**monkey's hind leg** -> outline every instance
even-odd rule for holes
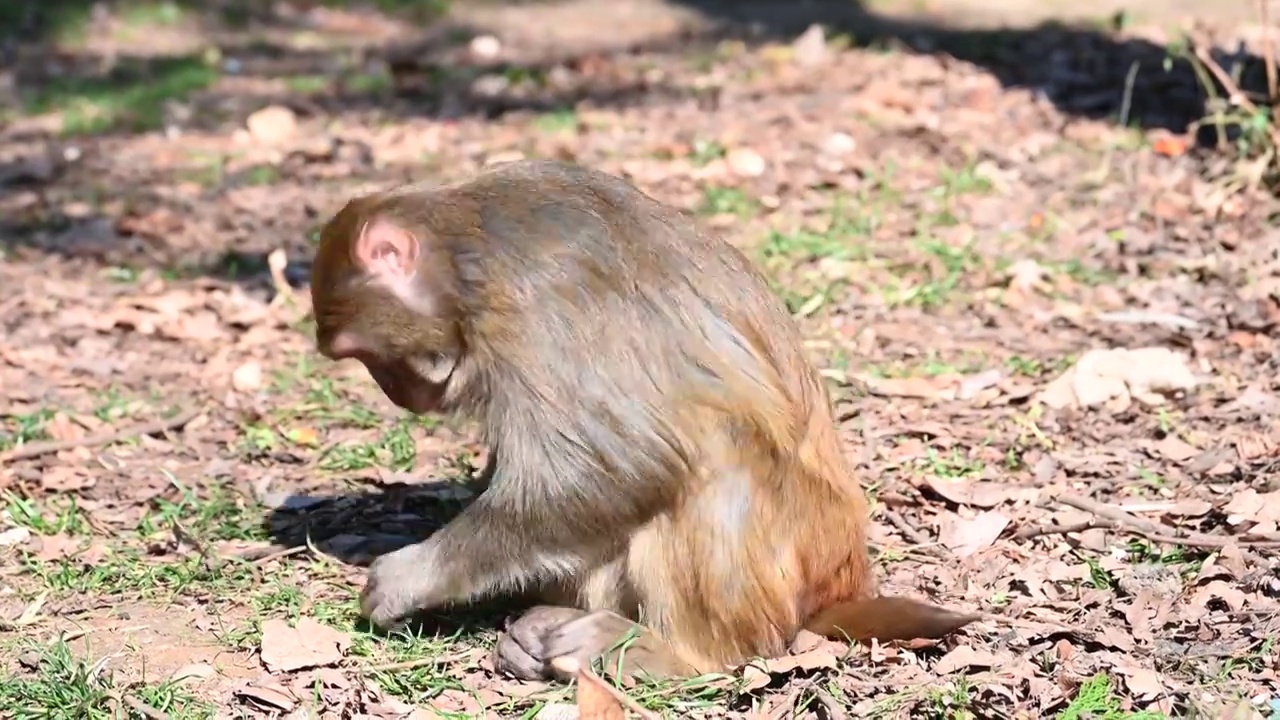
[[[551,663],[555,658],[568,656],[589,667],[598,659],[602,660],[602,674],[615,677],[644,676],[655,678],[694,676],[698,670],[678,657],[672,648],[649,630],[609,610],[586,611],[568,607],[540,606],[532,609],[512,624],[500,639],[495,652],[494,663],[497,670],[525,680],[564,679]]]

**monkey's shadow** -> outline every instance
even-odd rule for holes
[[[426,539],[448,523],[484,490],[475,480],[442,480],[415,484],[392,483],[364,492],[335,495],[290,495],[276,502],[264,521],[267,533],[276,547],[297,548],[310,545],[323,554],[350,565],[366,567],[379,556]],[[502,595],[420,612],[404,626],[408,631],[427,635],[502,629],[508,620],[534,604],[536,599],[527,595]],[[359,624],[362,629],[370,629],[362,619]]]

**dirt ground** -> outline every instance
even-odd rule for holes
[[[257,2],[27,3],[0,13],[0,530],[0,718],[589,718],[577,686],[513,682],[494,674],[488,652],[513,607],[504,603],[435,612],[406,631],[383,636],[359,622],[355,600],[370,558],[428,534],[465,503],[484,452],[466,421],[408,417],[383,398],[363,370],[322,360],[314,350],[306,278],[317,229],[351,194],[408,180],[451,180],[514,157],[564,157],[625,176],[654,196],[697,215],[761,264],[793,311],[831,388],[849,452],[873,501],[872,545],[885,589],[985,615],[943,641],[864,646],[802,637],[789,656],[686,682],[626,685],[627,701],[661,717],[1279,718],[1280,476],[1280,236],[1266,120],[1210,81],[1184,30],[1247,90],[1263,82],[1253,3],[1220,4],[1189,25],[1190,3],[896,3],[627,0],[615,3]]]

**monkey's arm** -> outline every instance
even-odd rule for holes
[[[635,528],[654,515],[668,498],[660,483],[617,483],[595,477],[584,481],[565,474],[553,480],[544,475],[513,477],[499,464],[489,488],[451,522],[427,540],[379,557],[370,568],[368,582],[361,596],[362,612],[376,625],[385,627],[415,611],[502,591],[516,590],[547,579],[575,575],[619,548],[621,543]]]

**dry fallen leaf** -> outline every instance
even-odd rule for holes
[[[862,382],[872,394],[887,397],[903,397],[929,399],[954,397],[956,390],[953,376],[917,377],[885,378],[863,374],[855,377]]]
[[[1222,509],[1228,515],[1227,521],[1234,525],[1245,521],[1258,522],[1280,522],[1280,491],[1265,493],[1259,493],[1250,487],[1243,490],[1238,491]]]
[[[315,446],[319,444],[319,434],[317,430],[310,427],[303,426],[288,430],[287,435],[290,440],[296,444],[304,446]]]
[[[41,489],[52,492],[68,492],[87,489],[96,485],[96,479],[89,475],[85,468],[65,465],[57,465],[45,469],[40,478]]]
[[[977,667],[984,668],[993,668],[999,666],[999,659],[989,651],[976,649],[968,645],[961,645],[939,659],[933,669],[937,674],[942,675]]]
[[[243,686],[235,691],[235,695],[249,700],[262,707],[286,711],[290,711],[297,703],[297,698],[284,686],[269,680],[259,684]]]
[[[175,683],[181,684],[186,683],[193,683],[217,675],[216,669],[207,663],[194,663],[182,667],[175,671],[170,676],[170,680]]]
[[[1164,457],[1174,462],[1184,462],[1200,454],[1201,450],[1170,433],[1154,444],[1155,449]]]
[[[1046,386],[1038,395],[1039,400],[1048,406],[1059,409],[1069,407],[1094,408],[1105,405],[1115,413],[1127,409],[1133,400],[1153,406],[1165,403],[1163,393],[1192,389],[1199,383],[1183,355],[1162,347],[1131,349],[1090,350],[1072,367]]]
[[[295,627],[290,627],[285,620],[277,619],[266,620],[262,626],[261,659],[271,672],[289,672],[301,669],[334,664],[340,661],[351,642],[349,635],[324,625],[309,617],[302,617]]]
[[[1160,155],[1171,157],[1176,157],[1185,153],[1189,146],[1189,141],[1187,137],[1183,136],[1177,136],[1164,132],[1154,139],[1151,146],[1154,152]]]
[[[773,675],[781,675],[797,670],[809,670],[821,668],[836,668],[839,659],[827,647],[819,647],[815,649],[793,655],[788,655],[750,663],[743,668],[744,690],[751,691],[765,687],[770,684]]]
[[[39,536],[33,539],[33,544],[39,544],[34,553],[37,558],[43,561],[58,561],[76,555],[80,549],[81,543],[79,539],[63,534],[54,534],[56,535]]]
[[[938,540],[945,546],[953,550],[958,557],[966,557],[990,546],[1010,523],[1010,519],[1003,514],[993,511],[984,511],[976,516],[968,519],[952,514],[943,521]]]
[[[924,477],[925,483],[942,497],[956,504],[982,508],[990,508],[1026,494],[1028,490],[1010,484],[953,477],[943,477],[931,474]]]
[[[83,427],[76,423],[64,412],[58,412],[45,424],[44,429],[49,438],[56,441],[73,441],[84,437],[86,433]]]
[[[1145,702],[1152,700],[1162,695],[1166,692],[1165,686],[1158,673],[1153,670],[1126,664],[1115,667],[1120,674],[1125,676],[1125,685],[1137,698]]]
[[[657,715],[646,710],[627,698],[621,691],[607,683],[592,670],[571,657],[557,657],[551,662],[560,674],[575,676],[577,688],[577,709],[581,720],[624,720],[628,708],[644,720],[656,720]]]

